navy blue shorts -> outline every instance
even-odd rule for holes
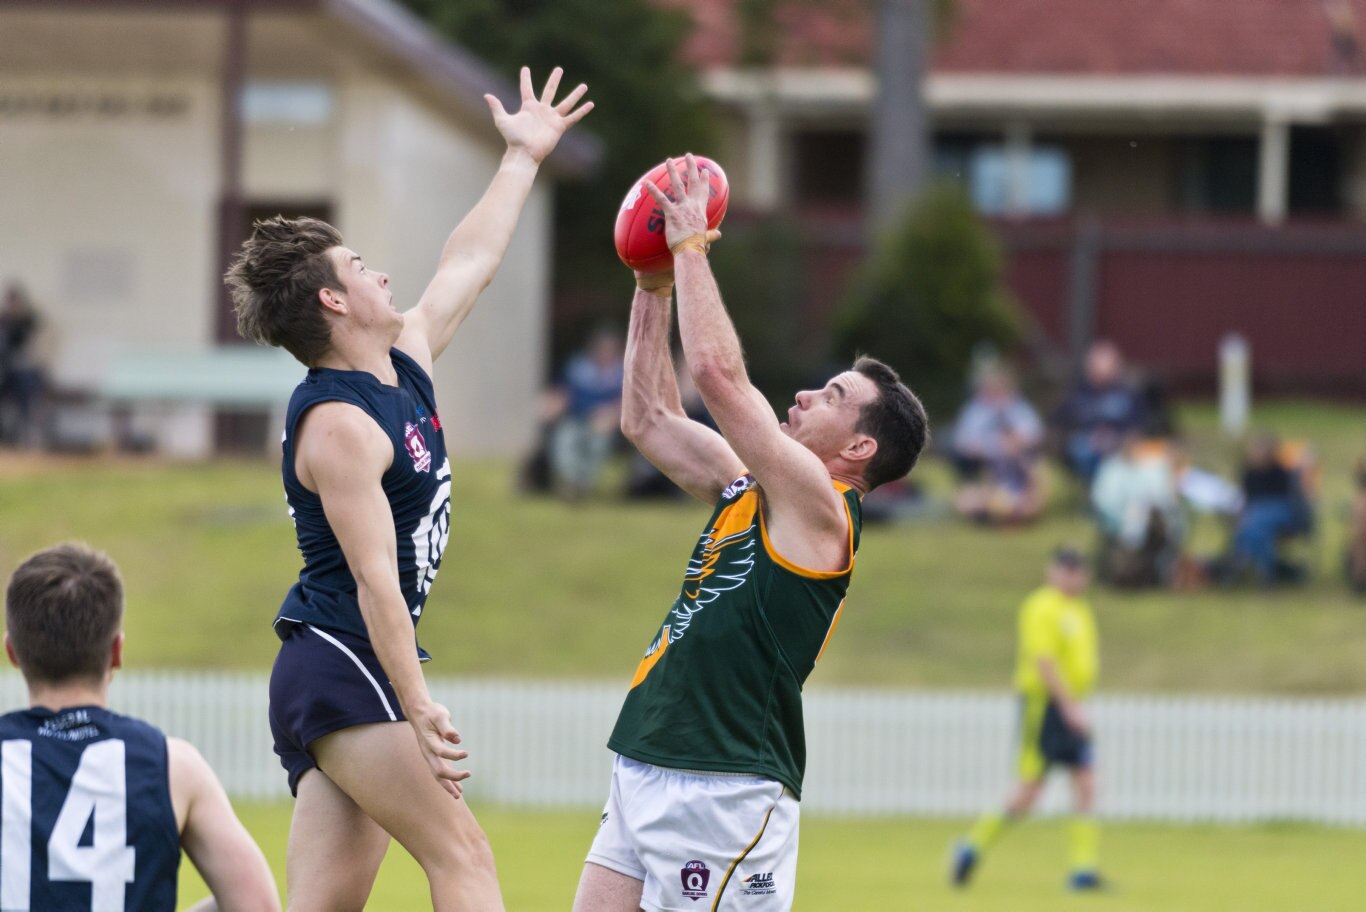
[[[297,795],[298,781],[305,771],[317,766],[307,748],[314,740],[343,728],[372,723],[405,720],[397,698],[368,640],[353,634],[302,624],[295,626],[281,646],[272,670],[269,686],[269,718],[275,750],[288,776],[291,793]]]
[[[1043,695],[1021,697],[1021,744],[1017,762],[1020,779],[1030,781],[1037,779],[1055,765],[1076,769],[1091,767],[1094,759],[1092,743],[1089,737],[1078,734],[1067,725],[1057,703]]]
[[[1051,700],[1047,704],[1042,730],[1039,741],[1041,751],[1049,763],[1073,768],[1090,766],[1092,762],[1092,749],[1089,737],[1078,734],[1068,726],[1057,703]]]

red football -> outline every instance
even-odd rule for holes
[[[672,268],[672,255],[665,239],[664,214],[643,186],[646,181],[652,182],[667,193],[672,183],[666,161],[654,167],[634,183],[622,203],[616,220],[614,238],[618,255],[627,266],[639,272],[659,272]],[[724,171],[713,160],[696,155],[700,174],[709,181],[709,198],[707,208],[707,224],[709,229],[717,229],[724,217],[728,206],[729,187]],[[675,161],[678,167],[685,168],[685,159],[680,155]]]

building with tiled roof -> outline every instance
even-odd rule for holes
[[[922,89],[932,128],[935,171],[961,179],[981,212],[999,218],[1015,290],[1055,342],[1076,344],[1093,333],[1120,333],[1138,357],[1168,364],[1173,375],[1208,373],[1218,335],[1251,314],[1264,321],[1247,327],[1266,369],[1291,337],[1300,340],[1283,373],[1353,372],[1355,386],[1366,390],[1366,309],[1353,305],[1366,281],[1366,249],[1357,225],[1366,219],[1366,0],[956,0],[934,48]],[[703,71],[705,88],[723,110],[727,127],[718,155],[732,176],[732,204],[764,212],[778,207],[820,218],[859,211],[865,194],[868,122],[875,98],[873,0],[779,3],[771,27],[747,34],[730,0],[657,0],[661,5],[691,9],[696,23],[685,52]],[[1203,322],[1198,333],[1163,337],[1170,320],[1160,306],[1129,301],[1113,282],[1115,245],[1223,250],[1224,256],[1190,257],[1147,274],[1146,293],[1191,313],[1217,306],[1232,317]],[[1269,296],[1279,287],[1324,302],[1316,307],[1337,309],[1313,322],[1327,329],[1315,338]],[[1083,218],[1099,232],[1099,261],[1089,266],[1078,258],[1074,225]],[[1186,243],[1192,220],[1224,226],[1214,238],[1207,223]],[[1251,257],[1282,245],[1300,252]],[[1153,226],[1136,241],[1134,220]],[[1258,226],[1287,225],[1285,232],[1259,232]]]

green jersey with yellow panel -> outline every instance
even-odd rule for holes
[[[850,580],[861,528],[861,507],[857,490],[832,481],[848,512],[849,556],[845,570],[827,573],[799,567],[777,554],[769,541],[762,511],[762,492],[751,474],[732,483],[723,493],[692,554],[681,590],[639,665],[608,745],[613,751],[639,761],[665,767],[762,776],[781,782],[799,799],[806,758],[801,690],[835,629]]]

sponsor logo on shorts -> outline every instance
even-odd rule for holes
[[[600,826],[605,825],[609,818],[608,812],[603,812],[601,816],[600,822]]]
[[[710,874],[707,864],[700,860],[690,860],[684,864],[680,872],[682,884],[682,895],[686,898],[696,901],[706,897]]]
[[[774,877],[772,872],[756,873],[744,878],[741,882],[743,886],[740,891],[741,895],[767,895],[776,893],[776,887],[774,883]]]

